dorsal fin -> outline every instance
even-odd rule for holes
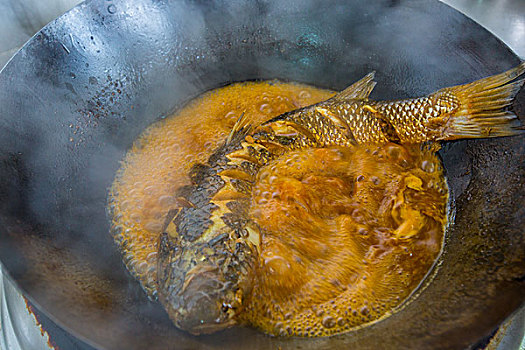
[[[366,100],[377,83],[373,81],[375,74],[375,70],[361,79],[337,94],[333,98],[341,101],[348,100]]]
[[[250,129],[251,129],[251,125],[249,124],[248,119],[245,112],[243,112],[238,119],[234,125],[227,139],[226,144],[229,144],[237,133],[243,132],[244,134],[248,134]]]

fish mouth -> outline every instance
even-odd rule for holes
[[[197,325],[190,329],[186,329],[186,331],[193,335],[197,335],[196,336],[200,335],[211,334],[225,329],[233,326],[237,324],[236,320],[231,319],[227,321],[219,324],[203,324]]]
[[[216,295],[209,295],[202,291],[193,294],[190,298],[185,299],[185,304],[180,314],[176,315],[178,327],[195,335],[210,333],[224,329],[234,324],[236,322],[229,318],[227,314],[221,310],[218,299],[221,299]]]

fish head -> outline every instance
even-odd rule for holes
[[[251,264],[248,260],[248,255],[238,248],[244,245],[226,246],[231,241],[225,238],[225,245],[217,245],[212,249],[208,242],[195,242],[186,245],[175,241],[165,232],[160,239],[158,259],[158,292],[159,300],[163,305],[174,324],[179,328],[195,335],[212,333],[232,326],[237,323],[237,315],[242,309],[243,299],[250,290],[251,275],[246,267]]]
[[[193,334],[204,334],[216,332],[229,327],[235,324],[235,307],[241,302],[236,294],[235,286],[229,281],[225,281],[224,277],[216,266],[201,263],[196,265],[186,273],[183,284],[180,289],[173,288],[173,284],[167,286],[158,294],[168,314],[177,327]]]

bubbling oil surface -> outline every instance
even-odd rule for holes
[[[250,216],[262,230],[261,252],[251,291],[238,316],[239,323],[249,324],[269,333],[278,335],[321,336],[335,334],[373,322],[386,316],[402,303],[419,285],[440,253],[443,241],[448,193],[440,162],[433,150],[415,145],[386,144],[357,146],[349,148],[321,148],[290,152],[274,160],[260,171],[253,189]],[[126,266],[151,296],[155,296],[157,240],[161,232],[167,212],[179,205],[174,195],[179,187],[189,184],[188,172],[195,163],[203,162],[225,139],[242,112],[255,125],[290,110],[319,102],[332,96],[333,92],[302,85],[276,82],[252,82],[235,84],[209,92],[194,100],[171,117],[152,126],[138,139],[126,157],[111,189],[109,203],[112,216],[112,233],[123,254]]]
[[[399,145],[390,143],[383,145],[361,145],[349,148],[318,148],[291,152],[273,161],[260,171],[253,191],[250,215],[260,226],[263,234],[260,262],[251,296],[246,302],[241,318],[267,332],[280,335],[323,336],[340,333],[380,319],[397,307],[415,290],[432,266],[442,247],[448,193],[439,161],[433,150],[416,145]]]

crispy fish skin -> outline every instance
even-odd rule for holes
[[[242,305],[242,296],[249,291],[251,268],[255,263],[260,240],[258,229],[252,225],[247,216],[249,205],[249,193],[250,181],[230,179],[220,173],[229,170],[239,170],[230,164],[226,155],[240,149],[240,139],[244,135],[240,133],[231,142],[226,144],[214,153],[207,164],[194,167],[191,174],[192,186],[180,189],[179,194],[189,205],[169,213],[166,228],[159,241],[158,278],[158,298],[165,307],[174,323],[180,328],[195,334],[210,333],[235,323],[234,316]],[[243,169],[244,174],[249,174],[251,170]]]
[[[258,226],[247,216],[254,181],[259,170],[270,161],[292,150],[335,146],[344,147],[365,143],[416,143],[464,138],[480,138],[518,135],[523,132],[515,115],[507,109],[525,80],[519,78],[525,71],[525,62],[512,70],[468,84],[442,89],[425,97],[396,101],[377,102],[367,99],[375,85],[373,72],[327,101],[281,115],[255,128],[247,125],[241,116],[225,144],[209,157],[208,163],[195,167],[191,175],[192,185],[181,190],[179,195],[188,205],[171,213],[159,242],[158,269],[158,297],[176,326],[193,334],[210,333],[236,324],[237,315],[242,312],[243,298],[249,292],[254,276],[254,269],[260,252],[261,236]]]

